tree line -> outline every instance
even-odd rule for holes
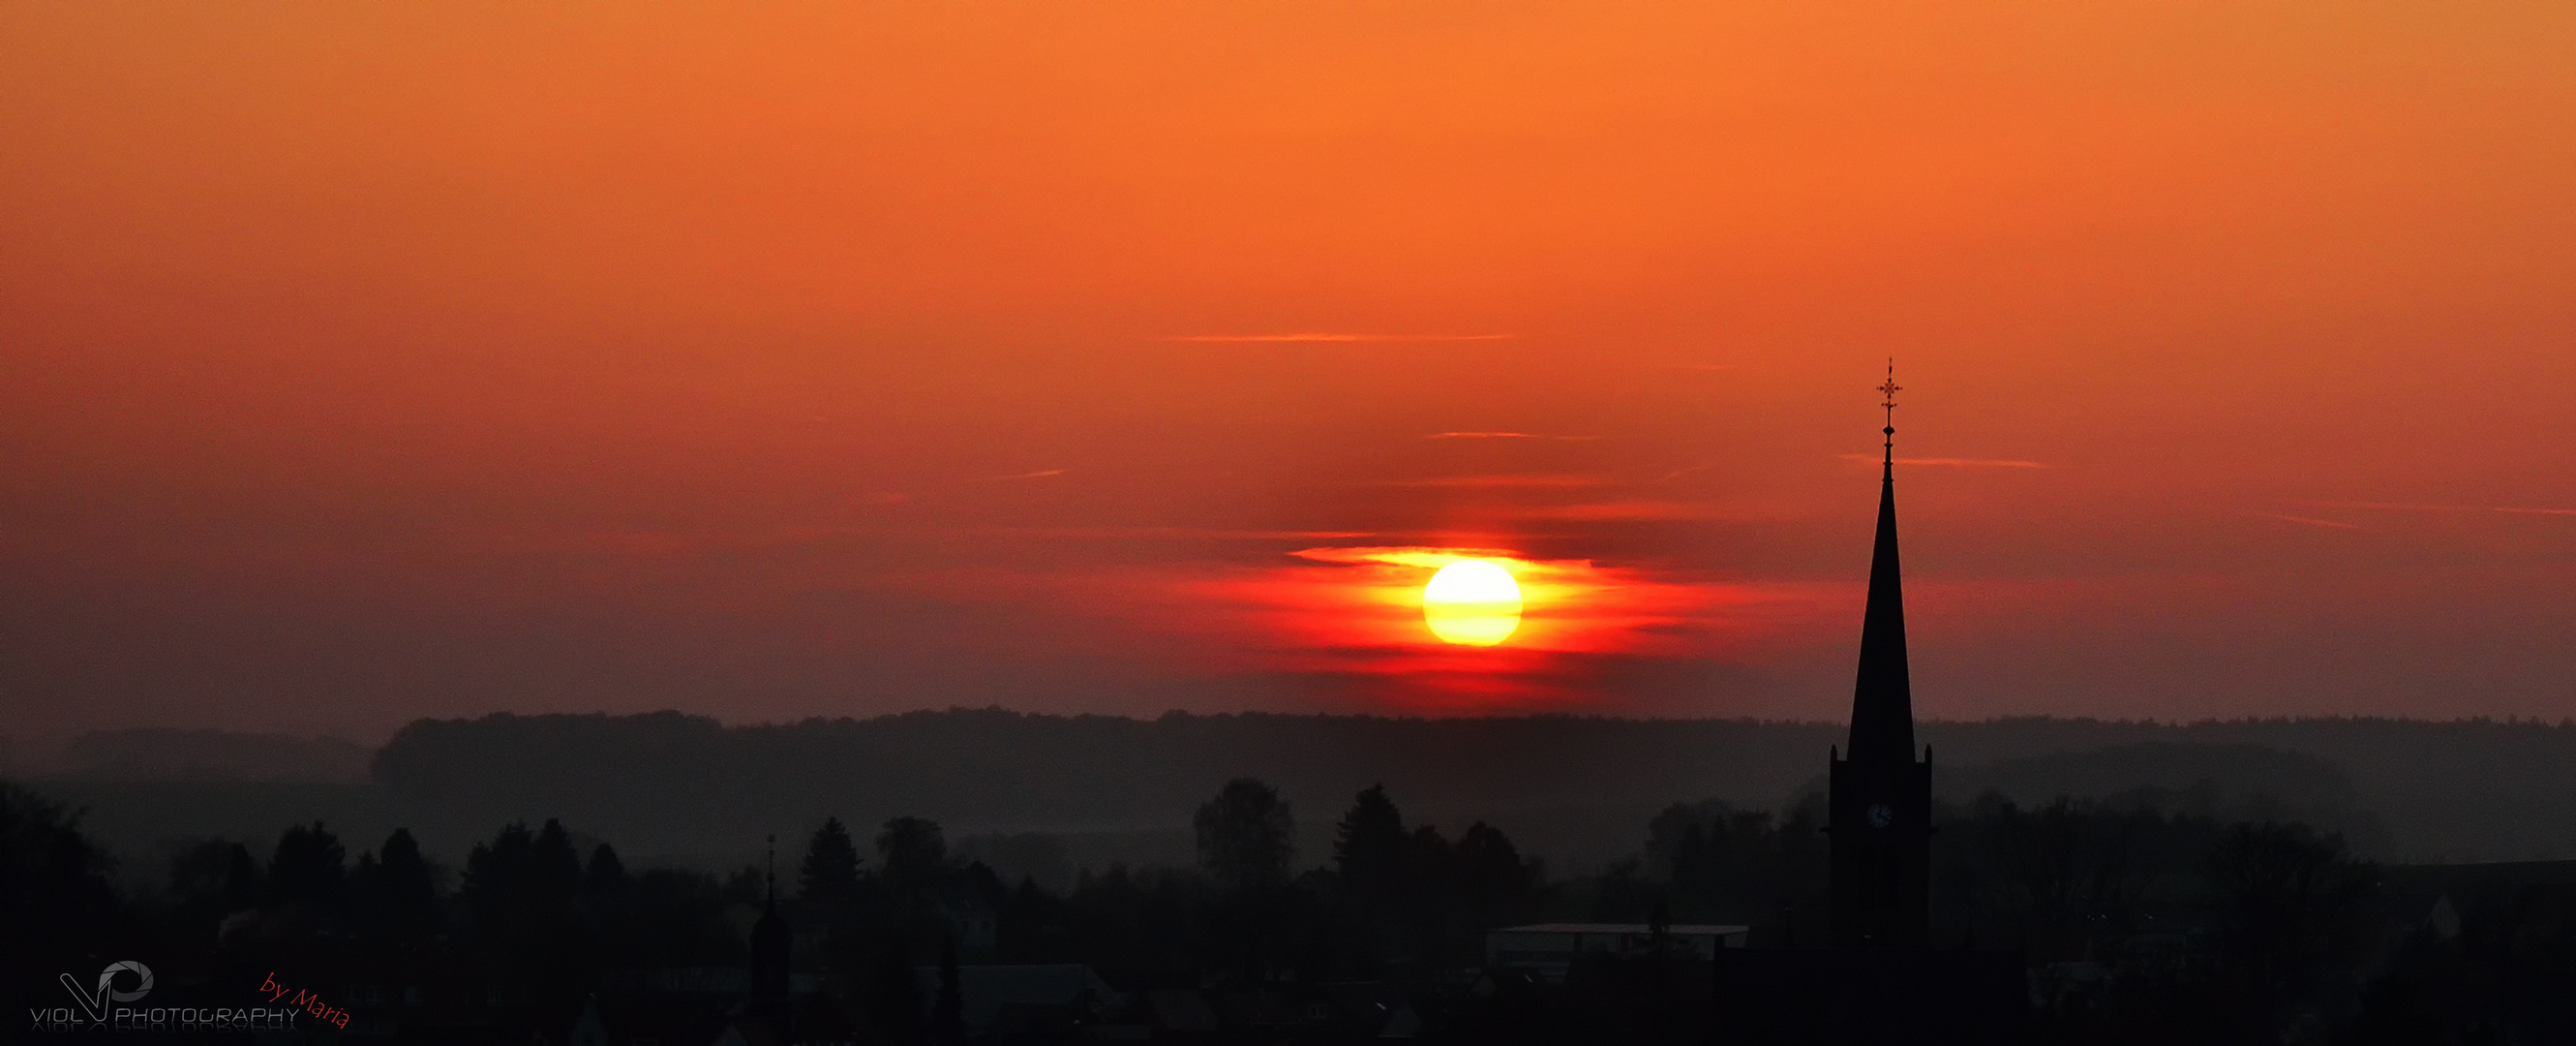
[[[803,935],[801,967],[888,1043],[952,1042],[962,1033],[956,970],[961,963],[1083,963],[1122,988],[1366,981],[1423,986],[1482,964],[1485,930],[1530,921],[1745,924],[1756,947],[1816,947],[1826,924],[1821,806],[1813,796],[1776,813],[1711,802],[1673,803],[1648,822],[1638,857],[1580,875],[1552,876],[1495,827],[1412,824],[1383,785],[1360,790],[1335,818],[1330,853],[1300,860],[1295,809],[1271,784],[1240,777],[1193,810],[1194,867],[1086,869],[1060,891],[954,856],[937,821],[900,815],[863,834],[831,816],[762,865],[724,873],[629,866],[608,841],[582,842],[559,821],[506,824],[450,867],[433,860],[404,829],[355,848],[322,823],[291,825],[270,844],[203,839],[172,857],[159,890],[119,893],[113,858],[85,838],[74,814],[22,790],[0,786],[0,928],[24,956],[132,951],[222,967],[329,963],[357,954],[426,956],[474,968],[515,1001],[574,1000],[636,970],[744,966],[743,913],[779,901]],[[2404,909],[2386,870],[2354,855],[2339,836],[2294,823],[2229,821],[2141,797],[2019,805],[1994,796],[1940,808],[1935,843],[1935,938],[1941,947],[2021,950],[2031,961],[2043,1042],[2269,1042],[2306,1027],[2323,1041],[2463,1044],[2576,1027],[2551,978],[2576,974],[2576,890],[2499,889],[2444,898],[2449,922]],[[1453,1006],[1447,1029],[1493,1041],[1594,1029],[1664,1008],[1656,1028],[1710,1021],[1688,989],[1639,994],[1637,985],[1682,983],[1603,958],[1580,961],[1564,984]],[[21,963],[13,985],[54,969]]]

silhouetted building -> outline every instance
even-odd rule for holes
[[[794,1042],[791,963],[794,935],[778,911],[773,857],[763,912],[749,933],[750,991],[744,1013],[782,1042]]]
[[[1889,418],[1884,431],[1882,485],[1847,750],[1830,755],[1828,818],[1832,941],[1839,947],[1923,947],[1929,936],[1931,768],[1929,749],[1916,758],[1892,475],[1893,382],[1883,385]]]
[[[2025,957],[2019,952],[1934,951],[1929,948],[1931,768],[1930,751],[1915,752],[1893,490],[1893,369],[1884,391],[1888,416],[1874,550],[1848,746],[1831,754],[1828,805],[1831,947],[1813,950],[1720,948],[1711,953],[1715,1006],[1728,1042],[1846,1046],[1982,1046],[2020,1042],[2026,1028],[2031,996]]]

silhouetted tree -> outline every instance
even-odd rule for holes
[[[566,830],[551,818],[533,833],[522,822],[508,825],[488,844],[478,845],[469,853],[459,899],[467,915],[468,940],[481,951],[478,961],[531,998],[560,998],[592,978],[591,962],[597,955],[579,913],[583,866]]]
[[[1067,940],[1070,930],[1063,902],[1030,880],[1024,879],[997,913],[995,949],[997,960],[1004,963],[1029,963],[1061,961],[1071,957]]]
[[[1409,869],[1412,840],[1403,823],[1401,814],[1380,783],[1357,794],[1353,805],[1337,824],[1333,858],[1335,872],[1353,897],[1370,906],[1394,902],[1400,894]]]
[[[116,900],[107,878],[109,859],[78,830],[78,815],[18,788],[0,784],[0,943],[0,952],[52,947],[107,927],[115,915]]]
[[[2208,854],[2204,871],[2228,943],[2231,961],[2266,1013],[2285,996],[2305,989],[2321,962],[2352,942],[2358,919],[2375,880],[2375,869],[2347,855],[2341,835],[2318,833],[2302,824],[2240,824],[2221,835]]]
[[[2130,909],[2146,883],[2132,871],[2130,847],[2136,824],[2132,816],[2063,796],[2045,806],[2026,811],[2008,802],[1990,804],[1984,812],[1986,844],[1993,866],[1991,894],[2022,931],[2024,943],[2041,959],[2069,959],[2084,956],[2095,937],[2125,931]]]
[[[468,855],[460,897],[481,936],[523,953],[533,950],[553,952],[569,945],[574,929],[574,908],[582,878],[582,866],[563,827],[551,818],[533,834],[522,821],[505,827],[491,842],[477,845]]]
[[[595,847],[583,873],[583,892],[590,897],[604,899],[616,896],[623,892],[627,882],[627,875],[622,861],[610,844],[603,842]]]
[[[1649,823],[1644,855],[1650,873],[1678,884],[1700,872],[1714,836],[1722,839],[1725,821],[1736,812],[1732,804],[1718,799],[1691,803],[1675,803],[1658,812]]]
[[[618,854],[610,844],[602,842],[594,847],[582,873],[579,908],[587,923],[587,935],[593,946],[606,949],[598,953],[604,957],[618,955],[610,940],[616,923],[637,917],[633,902],[633,882]]]
[[[397,939],[421,939],[434,933],[440,921],[437,874],[407,829],[397,828],[374,854],[363,855],[351,878],[352,909],[362,932]]]
[[[848,831],[836,817],[828,817],[811,839],[800,864],[799,892],[802,898],[835,910],[843,908],[855,901],[860,887],[861,858]]]
[[[273,900],[281,904],[331,908],[341,903],[347,875],[346,851],[336,836],[317,821],[311,825],[290,827],[281,836],[269,864],[266,880]]]
[[[567,907],[579,891],[583,871],[581,861],[567,831],[557,820],[549,818],[534,838],[531,848],[531,869],[541,896],[548,905]]]
[[[530,905],[530,896],[534,893],[531,851],[533,835],[523,822],[514,822],[502,828],[489,843],[479,843],[467,854],[460,894],[469,914],[487,932],[500,932]]]
[[[604,923],[605,945],[620,962],[637,966],[733,965],[745,958],[744,942],[727,920],[728,906],[718,879],[703,872],[653,868],[632,876],[624,902],[615,909],[625,914]]]
[[[1239,891],[1271,887],[1284,883],[1293,857],[1294,821],[1290,806],[1267,784],[1249,777],[1229,781],[1212,800],[1197,809],[1193,822],[1197,853],[1202,868],[1224,889]]]
[[[171,870],[171,892],[181,905],[200,917],[217,917],[261,904],[266,895],[257,863],[243,844],[211,838],[188,847],[173,858]]]
[[[1721,800],[1672,805],[1658,814],[1650,824],[1643,873],[1664,884],[1678,919],[1749,922],[1772,932],[1788,932],[1785,925],[1803,908],[1821,905],[1824,855],[1816,825],[1823,815],[1820,795],[1792,809],[1783,821],[1767,811],[1740,810]]]
[[[1211,909],[1216,906],[1203,877],[1165,868],[1137,872],[1115,863],[1103,874],[1084,869],[1062,905],[1047,914],[1061,919],[1063,951],[1055,954],[1091,963],[1113,982],[1192,983],[1211,968],[1208,937],[1214,929]]]
[[[916,1046],[921,1038],[923,1002],[921,988],[912,955],[912,942],[904,928],[900,927],[884,936],[872,962],[862,1009],[884,1039],[899,1046]]]
[[[1471,824],[1450,852],[1455,893],[1479,929],[1490,928],[1489,923],[1525,904],[1534,885],[1534,873],[1503,832],[1480,821]]]
[[[910,896],[935,884],[946,865],[946,846],[942,830],[936,822],[919,817],[899,816],[886,821],[876,840],[881,872],[888,889],[900,898]]]
[[[1410,899],[1445,898],[1453,891],[1453,847],[1435,825],[1421,825],[1409,835],[1404,853],[1403,893]]]

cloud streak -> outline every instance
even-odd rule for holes
[[[2458,513],[2483,513],[2521,515],[2576,517],[2576,508],[2456,505],[2358,501],[2310,501],[2301,503],[2317,507],[2383,511]]]
[[[1504,548],[1413,545],[1335,546],[1292,549],[1280,563],[1178,582],[1193,609],[1186,628],[1224,641],[1208,643],[1212,663],[1234,671],[1295,671],[1364,689],[1396,708],[1455,712],[1490,711],[1501,707],[1566,708],[1583,706],[1603,698],[1583,666],[1598,658],[1659,658],[1697,665],[1749,656],[1802,631],[1820,610],[1849,611],[1857,586],[1764,586],[1677,577],[1635,567],[1605,566],[1588,559],[1531,559]],[[1439,569],[1464,558],[1499,563],[1518,580],[1524,602],[1520,626],[1498,647],[1463,647],[1440,642],[1423,624],[1422,586]]]
[[[1509,431],[1452,431],[1423,435],[1424,440],[1468,439],[1473,440],[1496,439],[1515,439],[1569,441],[1591,441],[1601,439],[1596,435],[1548,435]]]
[[[1515,334],[1499,333],[1442,334],[1436,333],[1360,333],[1307,331],[1302,332],[1232,334],[1202,334],[1170,336],[1159,339],[1167,342],[1217,344],[1276,343],[1475,342],[1511,340],[1520,337]]]
[[[2254,511],[2247,514],[2258,517],[2313,527],[2369,532],[2371,528],[2347,522],[2264,511]]]
[[[1241,529],[1159,526],[1134,527],[984,527],[966,528],[952,533],[1001,534],[1027,536],[1114,540],[1167,538],[1189,540],[1256,541],[1292,541],[1361,539],[1381,536],[1374,531]]]
[[[1605,486],[1608,481],[1603,477],[1583,475],[1498,474],[1380,481],[1377,486],[1416,488],[1527,489],[1562,489]]]
[[[1895,458],[1893,463],[1906,465],[1969,468],[2000,468],[2043,469],[2051,467],[2041,462],[2026,460],[1941,457],[1921,458]],[[1843,460],[1877,462],[1881,460],[1864,454],[1843,454],[1837,456]]]
[[[1717,521],[1739,518],[1739,514],[1713,506],[1663,501],[1639,500],[1534,507],[1522,509],[1509,514],[1516,519],[1591,522]]]

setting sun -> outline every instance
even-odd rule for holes
[[[1457,560],[1439,570],[1424,587],[1422,596],[1424,620],[1434,634],[1448,643],[1485,646],[1498,645],[1518,628],[1523,607],[1521,590],[1509,571],[1487,560]]]

